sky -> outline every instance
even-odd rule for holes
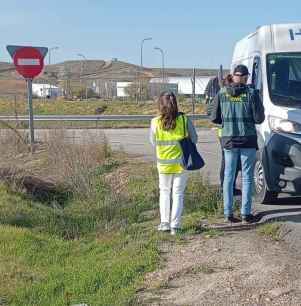
[[[260,25],[275,23],[301,22],[301,0],[282,1],[260,0],[245,1],[189,0],[183,1],[173,0],[129,0],[125,1],[101,0],[43,0],[2,0],[0,7],[0,26],[1,30],[0,45],[0,61],[11,61],[6,49],[6,44],[54,47],[58,45],[59,49],[51,52],[52,63],[78,59],[79,52],[89,59],[96,59],[109,60],[113,58],[135,64],[140,64],[140,43],[143,38],[152,37],[152,41],[146,41],[143,50],[143,65],[147,67],[161,67],[161,54],[153,47],[161,47],[165,52],[165,67],[200,68],[217,68],[221,63],[226,69],[230,65],[233,48],[236,41],[255,30]]]

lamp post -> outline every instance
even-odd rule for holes
[[[51,64],[51,52],[59,49],[59,47],[57,46],[53,47],[52,47],[48,49],[48,57],[49,55],[48,61],[49,67]],[[50,81],[49,93],[50,99],[52,95],[52,94],[51,79]]]
[[[162,61],[162,83],[165,84],[165,55],[163,49],[158,47],[154,47],[154,49],[159,51],[161,53]]]
[[[50,66],[51,62],[51,53],[53,50],[57,50],[60,48],[57,46],[53,47],[52,47],[48,49],[48,53],[49,59],[48,57],[49,63]]]
[[[77,55],[82,58],[83,58],[83,60],[87,62],[87,59],[83,54],[79,53]],[[85,87],[85,91],[86,101],[88,96],[87,87],[87,83],[86,81]],[[80,79],[82,78],[83,70],[83,61],[81,67]]]
[[[146,37],[148,38],[144,38],[141,42],[140,49],[140,71],[139,86],[140,100],[142,100],[142,81],[143,65],[143,50],[144,42],[147,41],[152,40],[152,37]]]

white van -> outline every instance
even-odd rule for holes
[[[260,203],[270,202],[277,197],[279,193],[287,193],[293,195],[301,195],[301,23],[297,24],[276,24],[259,27],[256,31],[238,42],[235,46],[231,68],[232,73],[235,65],[242,64],[248,66],[250,72],[249,83],[259,90],[263,100],[266,118],[264,122],[257,127],[259,148],[255,169],[254,197]]]

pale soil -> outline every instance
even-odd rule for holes
[[[221,236],[213,238],[206,238],[204,234],[187,237],[187,243],[183,244],[172,242],[167,242],[162,245],[162,249],[164,261],[161,269],[148,275],[146,281],[145,289],[140,292],[138,298],[138,305],[207,305],[220,305],[224,306],[231,305],[248,305],[252,306],[275,305],[301,305],[301,256],[291,251],[285,242],[272,240],[259,235],[255,230],[235,233],[227,233]]]

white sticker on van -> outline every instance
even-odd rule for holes
[[[299,32],[295,32],[293,29],[289,29],[289,32],[291,40],[295,40],[295,38],[297,35],[301,36],[301,30],[300,28]]]

